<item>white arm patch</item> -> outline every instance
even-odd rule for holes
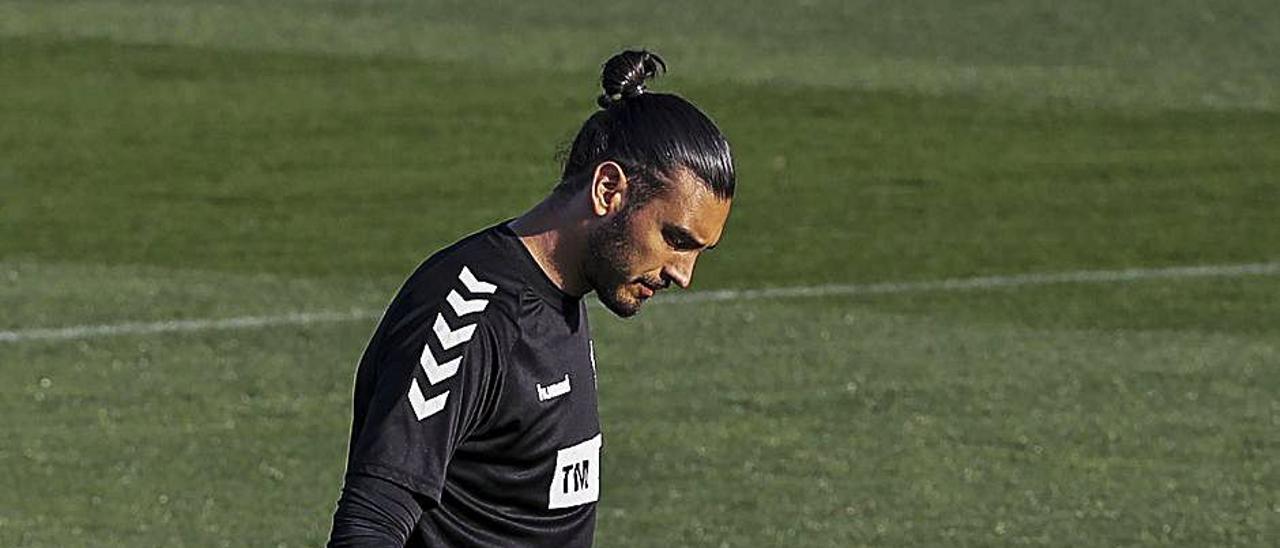
[[[424,345],[418,362],[431,386],[436,385],[454,376],[462,363],[462,355],[443,362],[439,361],[429,342]],[[449,389],[429,398],[419,384],[417,378],[412,378],[407,397],[417,419],[421,421],[443,410],[447,402]],[[453,330],[441,313],[437,313],[432,328],[432,332],[444,353],[471,340],[476,329],[476,323],[467,324]],[[490,301],[485,298],[465,299],[455,289],[451,289],[446,300],[458,317],[483,311]],[[457,278],[469,292],[475,294],[494,294],[498,286],[476,278],[465,265]]]

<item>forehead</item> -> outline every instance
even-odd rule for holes
[[[654,198],[644,208],[662,224],[676,225],[689,231],[702,242],[714,245],[719,242],[731,205],[731,199],[720,199],[699,179],[687,169],[680,169],[670,178],[666,191]]]

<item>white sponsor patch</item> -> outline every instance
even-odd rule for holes
[[[599,455],[602,438],[598,433],[595,437],[557,452],[556,463],[549,491],[549,509],[565,508],[595,502],[599,496]]]
[[[540,401],[546,401],[561,396],[570,392],[571,390],[569,375],[565,373],[564,380],[544,386],[540,383],[536,385],[538,397]]]

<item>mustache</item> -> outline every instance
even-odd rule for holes
[[[655,291],[666,289],[671,284],[667,279],[647,277],[642,276],[635,281],[642,284]]]

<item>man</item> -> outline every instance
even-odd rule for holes
[[[363,355],[356,378],[353,424],[345,484],[334,520],[329,546],[591,546],[600,487],[600,453],[603,443],[597,414],[594,359],[583,296],[593,290],[608,309],[623,318],[635,314],[646,300],[671,284],[689,287],[698,255],[720,242],[736,181],[728,144],[711,120],[679,96],[646,92],[644,82],[666,66],[648,51],[625,51],[605,63],[600,109],[583,124],[566,160],[562,179],[550,196],[522,216],[466,238],[429,258],[407,281],[386,312]]]

